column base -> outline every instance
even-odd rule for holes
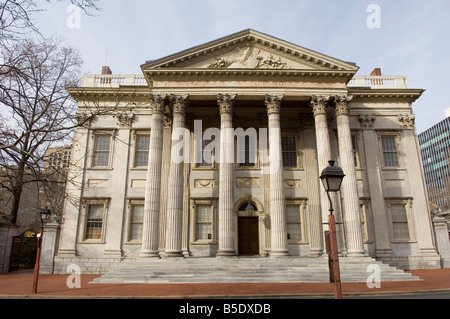
[[[309,255],[309,257],[314,258],[321,257],[324,253],[325,252],[321,249],[317,249],[319,250],[310,250],[308,257]]]
[[[279,250],[273,251],[273,249],[270,253],[270,257],[276,257],[274,258],[281,257],[286,257],[290,256],[289,251],[287,250]]]
[[[347,252],[346,256],[349,257],[366,257],[367,255],[364,251],[362,252],[353,252],[347,251]]]
[[[216,253],[216,257],[232,257],[236,256],[236,252],[234,250],[230,249],[231,250],[219,250],[217,254]]]
[[[160,258],[160,256],[158,252],[152,251],[142,251],[139,253],[139,257],[146,258]]]
[[[165,251],[162,255],[162,257],[166,258],[167,256],[167,258],[180,257],[184,257],[183,253],[181,252],[183,251]]]

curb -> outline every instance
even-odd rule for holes
[[[265,299],[288,298],[322,299],[334,298],[334,293],[314,293],[282,294],[235,294],[213,295],[174,295],[156,296],[134,295],[88,295],[84,296],[78,295],[41,295],[37,294],[25,295],[0,295],[0,299],[62,299],[69,300],[98,299],[117,299],[115,300],[125,299],[153,299],[157,300],[166,299],[188,299],[192,300],[197,299]],[[405,291],[394,291],[372,292],[358,292],[342,293],[343,298],[348,297],[352,298],[363,297],[387,296],[424,294],[441,293],[450,293],[450,289],[425,289],[427,290]]]

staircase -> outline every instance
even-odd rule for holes
[[[152,259],[139,259],[133,262],[125,262],[118,268],[93,280],[94,283],[245,283],[268,283],[272,282],[283,283],[329,283],[328,257],[317,258],[295,257],[270,258],[258,257],[240,257],[212,258],[174,258]],[[341,282],[366,282],[368,277],[373,274],[373,270],[367,270],[368,265],[376,265],[380,268],[381,281],[402,281],[421,280],[419,278],[369,257],[355,257],[349,258],[341,257],[340,261]]]

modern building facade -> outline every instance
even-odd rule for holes
[[[423,162],[424,171],[428,192],[429,200],[442,209],[445,210],[450,208],[450,108],[446,113],[446,118],[418,135]]]
[[[78,103],[78,116],[83,125],[75,130],[71,155],[68,194],[55,262],[55,272],[63,272],[68,265],[77,264],[86,272],[104,272],[120,263],[141,258],[256,256],[277,258],[282,256],[319,257],[325,253],[324,240],[329,204],[319,179],[320,173],[332,159],[344,170],[345,176],[341,191],[333,200],[338,223],[339,248],[343,256],[372,256],[404,269],[439,268],[439,259],[434,244],[428,204],[411,104],[422,95],[423,90],[408,88],[404,77],[384,76],[356,76],[357,66],[252,30],[247,30],[141,65],[142,75],[85,75],[81,87],[68,89]],[[93,259],[102,262],[101,266],[92,266]],[[97,114],[92,120],[84,121],[92,114]]]

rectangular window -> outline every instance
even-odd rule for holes
[[[202,157],[197,160],[201,163],[197,163],[197,167],[211,167],[213,166],[214,158],[214,152],[213,145],[209,144],[213,143],[214,139],[207,139],[203,138],[201,141],[202,144],[200,156]]]
[[[294,136],[283,136],[281,137],[282,149],[282,153],[283,163],[284,167],[297,167],[297,154],[296,137]]]
[[[363,236],[363,238],[365,242],[369,241],[369,234],[367,221],[368,209],[369,209],[368,205],[369,205],[367,200],[362,200],[364,201],[360,201],[360,219]]]
[[[103,219],[103,215],[104,205],[99,205],[88,205],[87,219],[86,224],[86,230],[85,239],[87,240],[92,239],[97,240],[102,238]]]
[[[298,241],[302,240],[302,231],[301,210],[301,206],[299,205],[286,205],[287,223],[287,227],[288,239]]]
[[[130,236],[130,240],[142,240],[143,221],[144,217],[144,205],[132,205],[131,208],[131,219]]]
[[[357,135],[353,135],[351,136],[352,140],[352,144],[353,154],[354,159],[355,167],[360,167],[359,155],[358,146],[358,139]]]
[[[383,162],[385,167],[399,167],[399,163],[397,145],[397,137],[395,136],[382,136],[381,139],[381,143],[383,154]]]
[[[94,145],[93,164],[94,167],[108,167],[109,165],[110,154],[111,140],[111,135],[101,134],[96,134],[95,137]]]
[[[401,203],[402,204],[391,204],[390,208],[391,212],[393,227],[393,234],[395,240],[409,240],[410,238],[409,228],[407,214],[406,205]]]
[[[150,135],[141,134],[137,134],[136,137],[135,161],[135,167],[147,167],[148,163],[149,146],[150,140]]]
[[[255,167],[256,165],[256,156],[257,152],[256,145],[256,140],[252,137],[246,135],[244,138],[244,142],[243,143],[238,140],[238,149],[239,147],[238,162],[240,167]]]
[[[196,209],[196,221],[195,240],[212,240],[212,205],[197,205],[195,209]]]

